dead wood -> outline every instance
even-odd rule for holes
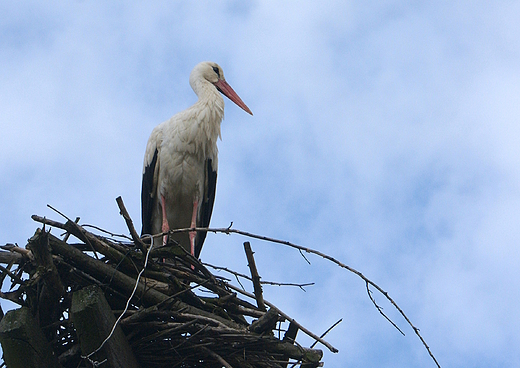
[[[321,335],[317,336],[263,298],[260,278],[250,246],[244,245],[251,273],[250,277],[219,266],[208,266],[231,273],[242,287],[241,289],[214,275],[199,261],[173,242],[161,247],[150,247],[150,236],[140,239],[120,197],[116,200],[132,237],[117,235],[92,225],[81,225],[56,211],[68,220],[63,223],[34,215],[34,220],[48,226],[66,230],[64,238],[60,239],[40,228],[25,249],[12,244],[0,246],[0,270],[0,282],[9,278],[12,284],[8,292],[0,292],[0,296],[30,310],[40,324],[43,332],[63,367],[83,367],[99,365],[99,361],[88,361],[81,355],[77,331],[69,319],[72,293],[90,285],[97,285],[102,289],[111,309],[119,315],[113,330],[120,324],[139,363],[144,367],[296,367],[321,367],[322,350],[312,349],[317,342],[334,352],[338,351],[323,338],[340,320]],[[170,230],[170,233],[198,231],[243,235],[254,239],[281,244],[297,249],[306,260],[304,253],[313,254],[323,258],[356,275],[364,281],[370,299],[378,311],[402,333],[398,326],[384,314],[372,294],[372,288],[383,295],[398,311],[419,338],[435,363],[440,368],[439,364],[417,328],[387,292],[360,272],[330,256],[313,249],[280,240],[229,228],[191,228]],[[317,341],[309,348],[303,348],[295,341],[298,330]],[[246,291],[240,282],[240,278],[250,279],[253,284],[254,294]],[[280,335],[282,321],[290,323],[282,340],[275,338],[275,331]],[[95,229],[110,236],[101,236],[89,232],[86,227]],[[79,239],[79,243],[66,243],[71,234]],[[302,288],[311,284],[289,284],[268,282],[277,285],[292,285]],[[256,306],[237,296],[239,294],[256,301]],[[119,237],[129,241],[113,240]],[[167,234],[154,234],[159,238]],[[158,263],[157,258],[167,260]],[[111,332],[106,340],[113,338]]]
[[[0,340],[3,350],[5,362],[9,368],[49,368],[60,367],[57,357],[54,353],[49,343],[44,336],[39,325],[28,308],[24,308],[8,311],[0,323]]]
[[[201,263],[175,244],[153,249],[138,237],[121,200],[117,201],[132,237],[132,242],[115,241],[110,238],[94,234],[78,223],[67,219],[64,223],[37,216],[31,216],[36,221],[43,224],[43,228],[37,230],[24,249],[10,244],[0,248],[0,258],[0,276],[11,280],[11,290],[0,295],[25,307],[36,318],[54,357],[58,357],[62,367],[90,367],[106,361],[111,366],[119,366],[112,361],[132,363],[125,366],[157,367],[285,367],[288,363],[297,366],[322,366],[322,350],[305,348],[295,342],[296,331],[301,327],[270,303],[264,302],[261,293],[260,278],[250,247],[246,251],[256,294],[243,294],[258,305],[241,298],[227,281],[214,275]],[[277,337],[284,321],[292,321],[290,330],[283,340]],[[65,238],[61,239],[48,231],[49,227],[66,230]],[[86,298],[87,290],[98,290],[97,298]],[[68,243],[69,235],[74,235],[80,242]],[[130,349],[111,349],[125,345],[126,340]],[[2,342],[4,353],[9,347]],[[157,258],[168,258],[161,263]]]
[[[82,352],[86,359],[92,362],[106,360],[110,368],[139,368],[139,365],[121,328],[117,325],[112,334],[111,338],[105,341],[106,337],[111,333],[116,320],[110,306],[106,300],[102,291],[97,285],[92,285],[84,288],[73,293],[70,311],[72,320],[78,335]]]
[[[244,247],[246,255],[248,261],[248,265],[250,269],[252,282],[253,282],[254,292],[258,307],[261,310],[266,310],[263,298],[262,287],[260,281],[260,277],[256,267],[256,264],[253,256],[253,252],[251,246],[249,242],[244,242]]]

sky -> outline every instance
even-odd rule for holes
[[[228,100],[219,143],[219,175],[211,227],[228,227],[285,240],[326,253],[361,272],[390,294],[419,330],[442,367],[520,367],[520,225],[520,3],[511,1],[484,2],[354,1],[229,1],[172,1],[109,3],[102,1],[1,2],[0,11],[0,244],[17,243],[23,247],[39,225],[31,220],[32,213],[62,221],[47,203],[72,218],[79,216],[82,224],[93,224],[116,233],[128,232],[114,199],[121,195],[134,222],[139,225],[142,163],[146,142],[153,127],[197,101],[188,83],[189,71],[202,60],[218,62],[227,80],[253,112],[251,117]],[[335,354],[323,347],[325,367],[432,367],[436,366],[413,331],[380,293],[373,292],[377,302],[406,335],[402,336],[370,303],[363,280],[323,259],[308,254],[309,264],[296,250],[235,235],[209,234],[201,254],[202,261],[249,273],[242,243],[250,239],[260,274],[265,281],[316,283],[303,291],[296,287],[264,286],[264,298],[318,335],[342,317],[343,321],[325,337],[340,352]],[[313,342],[299,333],[300,344],[308,346]]]

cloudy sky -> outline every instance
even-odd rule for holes
[[[38,226],[29,217],[34,214],[61,219],[45,205],[50,204],[70,217],[117,232],[127,232],[114,199],[121,194],[134,221],[139,223],[142,160],[146,141],[154,126],[197,101],[187,81],[192,67],[202,60],[216,61],[224,68],[226,78],[255,114],[251,117],[227,100],[219,160],[219,175],[212,227],[226,226],[286,240],[327,253],[365,274],[390,294],[419,329],[442,367],[520,367],[520,247],[520,4],[512,1],[484,2],[346,1],[312,2],[238,1],[144,2],[110,5],[103,1],[49,2],[1,2],[0,7],[0,243],[16,242],[22,246]],[[259,271],[264,280],[317,283],[304,292],[296,288],[265,287],[265,298],[319,335],[341,317],[344,321],[326,337],[341,352],[324,354],[327,367],[434,367],[433,362],[409,326],[378,293],[373,296],[407,335],[403,336],[373,308],[361,279],[317,257],[309,256],[310,266],[294,249],[252,240]],[[200,258],[204,261],[248,273],[241,237],[209,234]],[[300,343],[308,346],[312,342],[301,335]]]

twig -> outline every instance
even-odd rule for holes
[[[32,215],[31,218],[35,221],[46,225],[50,225],[52,227],[61,228],[59,229],[67,230],[65,224],[54,220],[47,219],[46,217],[42,217],[37,215]]]
[[[210,356],[217,360],[219,364],[227,368],[233,368],[228,362],[224,360],[221,356],[209,349],[204,346],[201,346],[200,349]]]
[[[25,281],[23,280],[17,275],[12,272],[8,269],[0,265],[0,271],[11,278],[13,282],[17,283],[21,285],[25,283]]]
[[[382,307],[379,306],[376,302],[372,295],[372,293],[369,287],[369,285],[370,284],[366,283],[366,287],[368,295],[373,304],[383,317],[389,321],[404,337],[405,335],[405,334],[389,317],[383,312]]]
[[[237,274],[235,274],[235,277],[238,283],[242,288],[242,290],[246,291],[245,290],[245,288],[241,282]]]
[[[140,250],[144,252],[146,248],[143,242],[138,235],[133,224],[133,222],[125,207],[121,196],[116,197],[116,201],[119,207],[120,211],[120,213],[123,217],[124,218],[131,235],[132,238],[134,242]]]
[[[67,242],[69,237],[70,237],[71,233],[70,232],[66,232],[64,237],[63,240],[65,242]],[[79,223],[80,219],[80,217],[76,217],[75,221],[73,222],[78,223]]]
[[[52,206],[48,204],[47,203],[47,207],[54,211],[66,219],[66,220],[71,221],[73,221],[69,218],[64,214]]]
[[[48,206],[52,209],[58,212],[58,213],[69,220],[64,224],[57,221],[47,219],[46,217],[42,217],[37,215],[32,215],[31,217],[34,221],[38,222],[65,230],[71,233],[79,239],[84,241],[91,249],[96,259],[99,259],[95,248],[91,241],[94,235],[90,233],[85,230],[78,224],[69,219],[63,214],[49,205]],[[85,234],[92,235],[91,239]],[[97,237],[95,241],[98,241]]]
[[[303,287],[316,285],[314,282],[302,283],[291,283],[279,282],[260,280],[260,283],[264,285],[283,286],[293,286],[298,287],[304,291],[306,291]],[[233,274],[238,280],[237,276],[247,279],[251,281],[253,279],[249,276],[229,269],[225,267],[217,266],[204,262],[203,265],[210,267],[216,270],[221,270]]]
[[[170,230],[171,233],[191,231],[203,231],[228,234],[234,233],[252,238],[266,241],[281,244],[309,253],[317,255],[332,262],[341,267],[353,273],[362,279],[365,283],[370,285],[383,295],[396,309],[411,327],[420,340],[434,362],[440,368],[440,365],[431,351],[429,347],[417,328],[413,324],[405,313],[389,295],[388,293],[375,283],[369,279],[359,271],[343,263],[328,255],[313,249],[294,244],[288,241],[267,237],[235,229],[231,229],[231,225],[227,228],[190,228],[174,230]]]
[[[340,319],[336,322],[323,333],[320,337],[321,338],[326,337],[324,336],[340,323],[342,322],[342,319]],[[318,342],[319,341],[315,341],[310,347],[312,349]]]
[[[108,235],[113,238],[117,237],[126,239],[127,240],[131,241],[133,240],[131,237],[124,234],[119,234],[113,233],[107,230],[102,228],[95,225],[87,224],[82,224],[81,226],[84,228],[92,228]]]
[[[265,300],[264,299],[264,303],[270,307],[278,309],[279,314],[291,323],[293,323],[302,331],[315,340],[319,341],[322,344],[328,348],[331,352],[336,353],[338,352],[338,349],[333,346],[326,341],[322,339],[301,325],[292,318],[280,310],[275,306],[271,303]],[[240,293],[253,299],[255,299],[254,295],[248,292],[244,291],[237,287],[231,284],[226,285],[232,289]]]
[[[277,286],[294,286],[299,288],[303,291],[305,292],[307,291],[303,288],[307,286],[312,286],[316,284],[314,282],[304,283],[285,283],[281,282],[265,281],[261,281],[261,285],[262,284]]]
[[[303,253],[302,250],[299,250],[299,251],[301,255],[308,264],[310,265],[311,263]]]
[[[252,282],[253,282],[254,292],[258,307],[260,310],[264,311],[266,310],[263,298],[262,289],[260,282],[260,277],[256,267],[252,249],[249,242],[244,242],[244,247],[246,255],[248,261],[248,265],[250,269]]]

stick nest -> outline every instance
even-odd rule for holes
[[[8,276],[11,280],[11,289],[0,296],[30,309],[62,367],[90,367],[96,364],[95,355],[85,358],[88,354],[73,321],[71,309],[74,293],[94,285],[101,290],[110,308],[109,314],[119,318],[118,325],[122,330],[140,367],[286,367],[291,366],[314,367],[321,366],[322,350],[301,347],[295,340],[300,325],[271,305],[268,310],[256,286],[254,296],[239,289],[211,273],[204,265],[173,243],[150,251],[145,239],[121,240],[113,236],[99,236],[70,220],[63,223],[33,216],[34,220],[44,224],[23,248],[11,244],[3,246],[0,255],[2,281]],[[58,237],[48,232],[49,227],[62,229],[66,232]],[[73,235],[75,243],[69,241],[69,235]],[[242,299],[243,294],[249,301]]]

